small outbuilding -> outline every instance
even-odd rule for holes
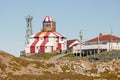
[[[81,46],[85,45],[77,39],[73,39],[71,40],[67,40],[67,48],[68,52],[77,53],[75,52],[80,52],[80,50]]]

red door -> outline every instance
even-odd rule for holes
[[[40,53],[44,53],[45,51],[44,46],[40,46]]]

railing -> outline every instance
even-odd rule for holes
[[[99,49],[97,48],[102,49],[107,49],[107,45],[86,45],[82,46],[83,51],[84,50],[89,49]]]

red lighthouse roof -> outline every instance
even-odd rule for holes
[[[110,40],[115,41],[120,41],[120,38],[116,36],[110,34],[108,35],[101,35],[99,38],[100,41],[112,41]],[[97,42],[98,41],[98,37],[91,39],[85,42]]]
[[[50,16],[46,16],[43,21],[44,22],[49,22],[53,21],[51,17]]]

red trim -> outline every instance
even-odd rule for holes
[[[67,40],[67,47],[68,47],[73,43],[76,41],[79,41],[77,42],[82,43],[77,39],[73,39],[71,40]]]
[[[44,53],[45,51],[44,52],[45,48],[44,46],[40,46],[40,53]]]
[[[74,48],[72,47],[76,46],[80,44],[79,43],[75,44],[68,48]]]
[[[115,41],[119,41],[120,39],[119,37],[112,35],[101,35],[99,38],[100,41],[112,41],[110,40]],[[91,39],[85,42],[98,42],[98,37]]]
[[[45,46],[48,41],[46,38],[47,37],[44,37],[44,41],[41,43],[40,48],[40,53],[44,53],[45,51]],[[48,32],[44,35],[47,36],[51,33],[49,32]]]
[[[52,32],[53,34],[57,36],[57,38],[56,42],[58,43],[57,50],[60,50],[62,46],[60,42],[59,44],[59,39],[60,37],[63,38],[65,37],[60,34],[55,32]]]
[[[43,21],[44,22],[51,22],[52,20],[50,16],[46,16]]]
[[[63,39],[64,36],[59,33],[56,34],[60,35]]]
[[[38,32],[34,37],[35,38],[39,37],[42,32]]]
[[[39,39],[38,37],[32,44],[30,47],[30,53],[35,53],[35,45],[38,43]]]
[[[41,32],[39,32],[33,37],[36,39],[32,44],[30,47],[30,53],[35,53],[35,45],[38,43],[39,39],[38,37],[40,36]]]
[[[60,50],[61,48],[61,44],[59,42],[58,45],[57,50]]]
[[[58,34],[59,33],[53,32],[52,32],[55,36],[60,37]]]

